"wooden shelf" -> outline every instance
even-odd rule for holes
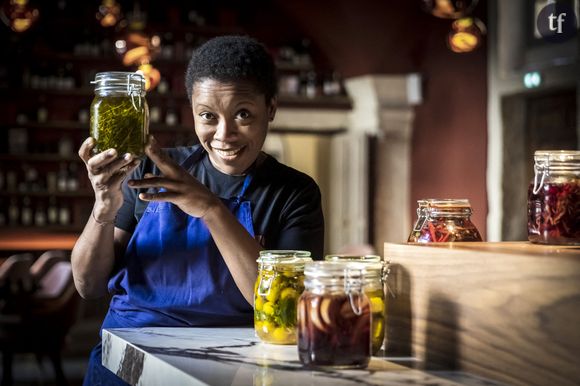
[[[52,197],[50,196],[59,197],[81,198],[86,199],[94,199],[94,192],[89,190],[75,191],[58,191],[54,192],[42,191],[16,191],[4,190],[0,192],[0,196],[15,196],[22,197],[26,196],[31,197]]]
[[[8,229],[4,229],[0,228],[0,251],[43,251],[57,249],[71,250],[79,237],[80,232],[71,231],[71,227],[55,226],[49,226],[45,227],[23,227],[16,231],[14,228]]]
[[[385,244],[384,256],[392,262],[388,283],[392,293],[389,297],[387,324],[389,352],[416,356],[430,368],[453,367],[513,385],[573,385],[580,377],[577,357],[580,350],[580,247],[535,245],[527,242],[477,243],[457,243],[405,244]]]

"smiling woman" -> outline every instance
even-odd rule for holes
[[[274,62],[263,46],[251,38],[235,36],[213,38],[195,50],[188,67],[186,83],[200,145],[162,150],[154,138],[150,138],[145,150],[147,157],[141,164],[132,154],[119,155],[116,149],[104,149],[101,153],[91,156],[95,141],[89,137],[78,152],[86,165],[95,194],[93,213],[72,253],[73,273],[78,291],[85,297],[102,296],[108,290],[112,297],[109,311],[103,323],[102,328],[118,327],[238,325],[251,324],[253,317],[253,287],[257,274],[256,260],[261,249],[287,249],[311,251],[313,256],[320,257],[323,249],[324,227],[319,188],[309,176],[281,164],[262,150],[269,124],[276,112],[276,80]],[[101,365],[101,345],[92,351],[85,384],[123,384],[116,376]]]

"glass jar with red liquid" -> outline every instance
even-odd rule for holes
[[[365,270],[363,289],[369,300],[371,307],[371,331],[372,353],[373,355],[377,354],[384,344],[386,311],[387,307],[387,303],[385,287],[389,271],[389,262],[382,260],[380,256],[376,255],[357,255],[335,254],[325,255],[325,261],[354,261],[368,264]]]
[[[322,261],[306,263],[305,271],[305,290],[298,301],[298,351],[300,361],[305,365],[315,367],[356,368],[364,368],[368,365],[371,355],[371,304],[364,290],[364,281],[367,264],[359,262],[345,262]]]
[[[534,243],[562,245],[580,245],[580,151],[555,150],[557,151],[536,151],[534,155],[534,178],[528,188],[528,240]]]
[[[472,209],[469,200],[465,199],[426,199],[422,200],[418,200],[418,207],[417,212],[418,218],[407,242],[420,242],[424,243],[439,242],[482,241],[481,235],[471,220]]]

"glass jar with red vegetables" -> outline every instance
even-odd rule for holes
[[[563,245],[580,245],[580,151],[556,150],[558,151],[536,151],[534,155],[534,178],[528,188],[528,240],[535,243]]]
[[[407,242],[420,242],[424,243],[439,242],[482,241],[481,235],[471,220],[472,209],[469,200],[465,199],[427,199],[423,200],[418,200],[418,207],[417,212],[418,218]]]
[[[354,255],[337,254],[324,256],[326,261],[355,261],[367,263],[363,286],[363,290],[369,299],[371,307],[371,332],[372,354],[376,354],[381,348],[384,342],[385,330],[386,307],[385,286],[389,270],[388,262],[383,262],[380,256],[376,255]]]
[[[265,250],[260,252],[260,256],[257,261],[259,265],[259,271],[254,290],[254,324],[256,335],[264,342],[276,344],[296,344],[296,312],[298,299],[304,289],[304,269],[305,263],[312,260],[308,251],[286,250]]]
[[[371,303],[364,290],[364,279],[368,268],[367,263],[323,261],[307,263],[305,269],[305,289],[298,302],[298,347],[299,359],[304,365],[316,367],[363,368],[368,365],[371,354]]]

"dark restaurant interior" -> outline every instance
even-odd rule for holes
[[[94,198],[84,165],[76,152],[88,135],[94,76],[100,71],[144,71],[148,84],[149,130],[164,147],[198,144],[184,84],[185,70],[192,52],[210,38],[222,35],[248,35],[266,44],[278,67],[279,110],[268,135],[264,151],[312,177],[320,185],[325,222],[325,254],[359,249],[383,256],[384,243],[405,243],[417,215],[417,199],[451,197],[468,199],[473,210],[472,219],[485,242],[527,241],[527,186],[533,178],[534,150],[580,149],[578,37],[555,43],[540,38],[535,22],[540,9],[550,2],[542,0],[526,1],[475,0],[449,3],[468,3],[461,13],[441,18],[436,1],[416,0],[305,1],[229,0],[196,2],[137,0],[46,1],[2,0],[0,4],[0,42],[3,51],[0,68],[0,260],[19,255],[30,275],[19,283],[29,287],[25,294],[0,301],[0,339],[2,350],[2,385],[81,385],[89,352],[99,339],[98,331],[110,299],[85,300],[76,293],[70,270],[70,250],[90,215]],[[563,2],[574,7],[578,17],[578,1]],[[20,20],[11,13],[20,6]],[[470,17],[469,23],[461,26],[461,18]],[[45,291],[30,297],[39,288]]]

